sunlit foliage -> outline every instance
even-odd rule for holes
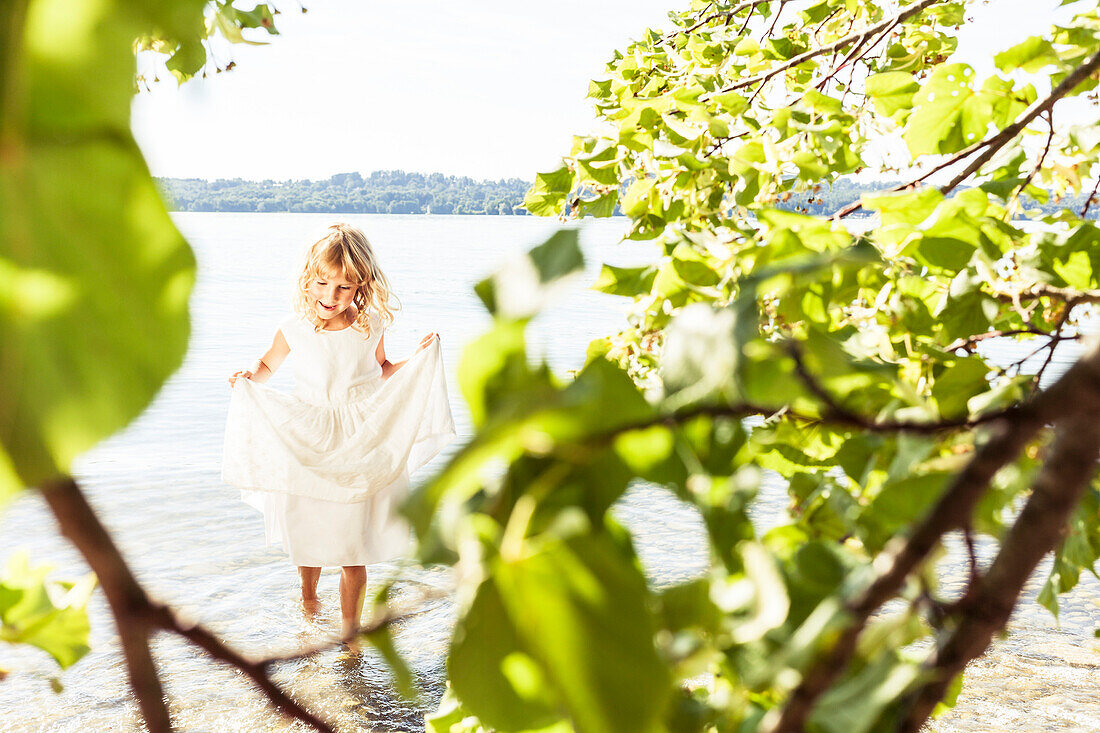
[[[68,472],[73,458],[138,416],[182,360],[189,339],[188,301],[196,270],[192,252],[172,223],[130,131],[130,109],[134,88],[134,41],[173,53],[169,62],[185,78],[201,67],[195,45],[209,34],[211,22],[228,38],[255,23],[273,32],[265,5],[245,13],[218,2],[206,9],[202,0],[76,3],[63,0],[18,0],[0,5],[0,344],[0,506],[25,487],[36,487]],[[0,586],[0,640],[38,645],[66,667],[86,652],[87,618],[75,595],[54,608],[45,574],[24,564],[14,564]]]
[[[531,253],[527,281],[504,290],[502,275],[477,288],[495,318],[493,328],[465,351],[459,375],[478,433],[408,504],[426,562],[453,562],[460,572],[460,614],[448,667],[452,686],[429,731],[816,730],[840,733],[919,728],[938,703],[952,703],[961,670],[1004,624],[1023,581],[1070,521],[1041,601],[1051,607],[1100,556],[1093,430],[1056,433],[1043,426],[1063,419],[1090,424],[1075,402],[1097,405],[1084,365],[1047,393],[1038,389],[1057,344],[1081,339],[1081,325],[1100,298],[1100,233],[1082,210],[1028,211],[1021,198],[1094,194],[1100,138],[1093,109],[1069,113],[1068,99],[1095,100],[1100,30],[1095,3],[1084,3],[1074,19],[999,54],[989,78],[951,59],[968,4],[942,0],[896,3],[874,0],[697,2],[616,54],[588,91],[603,125],[598,135],[578,137],[559,168],[539,174],[525,201],[532,214],[609,216],[617,204],[632,219],[628,240],[656,240],[654,261],[635,268],[604,267],[595,288],[634,301],[625,329],[591,344],[584,369],[567,381],[528,357],[523,340],[531,305],[557,276],[580,267],[575,242],[564,233]],[[697,510],[711,546],[708,572],[672,588],[652,588],[643,575],[629,535],[608,510],[636,481],[662,488]],[[817,217],[778,208],[854,173],[872,173],[905,183],[862,198],[863,222],[845,221],[855,205]],[[992,567],[971,566],[969,588],[960,599],[941,590],[935,565],[945,533],[1002,548]],[[761,479],[768,471],[785,479],[790,504],[776,527],[753,521]],[[1027,341],[1037,358],[1009,364],[991,362],[982,343],[994,337]],[[1083,475],[1065,473],[1069,455],[1080,455]]]

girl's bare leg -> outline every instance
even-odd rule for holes
[[[320,610],[320,606],[317,596],[317,589],[321,571],[320,567],[299,566],[298,569],[301,581],[301,585],[303,608],[307,615],[314,615]]]
[[[354,633],[359,627],[361,614],[364,601],[364,592],[366,581],[366,572],[364,566],[343,566],[339,588],[341,605],[342,629],[342,636],[347,637]]]

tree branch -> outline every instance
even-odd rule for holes
[[[213,633],[199,625],[186,625],[180,622],[174,613],[163,605],[151,604],[145,611],[150,621],[160,628],[177,634],[190,641],[215,659],[237,668],[253,681],[275,707],[287,715],[302,721],[320,731],[330,731],[330,726],[291,698],[270,679],[269,672],[272,660],[251,660],[231,649]],[[324,647],[294,656],[310,656]]]
[[[951,167],[975,152],[990,144],[993,139],[992,137],[973,144],[949,158],[913,180],[885,189],[880,193],[891,193],[915,187],[936,173],[946,168]],[[839,209],[832,214],[830,218],[836,220],[847,216],[862,208],[861,198]]]
[[[910,188],[923,181],[940,171],[956,164],[978,151],[987,148],[984,152],[946,186],[940,189],[945,195],[954,189],[992,157],[994,153],[1010,141],[1038,115],[1050,109],[1056,101],[1070,92],[1075,87],[1100,68],[1100,53],[1088,62],[1079,67],[1046,97],[1030,106],[1017,121],[997,134],[973,144],[911,181],[884,190],[883,193],[895,192]],[[846,217],[862,208],[862,200],[857,200],[839,209],[830,216],[834,220]],[[1081,212],[1081,216],[1085,217],[1092,195]],[[1093,197],[1100,186],[1100,178],[1094,190]]]
[[[944,419],[927,423],[916,423],[905,421],[878,421],[859,414],[842,405],[820,382],[807,368],[798,345],[793,341],[787,343],[786,350],[794,362],[796,373],[809,390],[825,405],[826,411],[821,420],[825,422],[835,422],[874,432],[924,432],[931,433],[955,429],[972,428],[1002,419],[1006,413],[1002,411],[989,413],[973,418]]]
[[[1073,309],[1080,303],[1076,298],[1071,298],[1066,300],[1063,307],[1063,311],[1059,318],[1054,330],[1054,336],[1059,337],[1062,329],[1069,319]],[[1036,373],[1035,378],[1035,384],[1039,385],[1043,376],[1053,360],[1054,353],[1059,342],[1057,339],[1052,339],[1048,346],[1049,350],[1043,364]]]
[[[700,416],[738,418],[754,416],[768,417],[778,415],[797,421],[812,423],[830,423],[878,433],[898,433],[935,434],[954,430],[967,429],[998,422],[1016,413],[1013,409],[992,412],[973,418],[946,419],[932,422],[922,422],[887,420],[876,421],[843,409],[829,411],[822,416],[808,415],[796,412],[784,405],[767,405],[749,402],[739,402],[726,404],[709,404],[695,405],[678,411],[620,425],[605,432],[591,437],[592,442],[607,442],[624,433],[660,425],[672,428]]]
[[[961,609],[961,621],[947,640],[924,666],[932,679],[915,692],[909,712],[899,729],[903,733],[917,733],[943,696],[949,684],[971,660],[985,652],[995,634],[1004,628],[1026,582],[1041,560],[1063,536],[1069,518],[1095,473],[1100,450],[1100,430],[1095,417],[1100,408],[1100,383],[1098,379],[1083,389],[1076,412],[1059,425],[1051,452],[1034,484],[1031,496],[1013,526],[993,564],[985,575],[974,598]]]
[[[948,184],[940,189],[945,195],[955,188],[976,172],[1000,149],[1019,134],[1038,115],[1051,109],[1055,102],[1068,94],[1100,68],[1100,52],[1087,61],[1067,76],[1047,97],[1032,104],[1016,121],[993,136],[984,144],[985,150]]]
[[[1037,394],[1027,402],[1009,410],[995,426],[993,434],[977,451],[965,468],[954,479],[929,513],[914,529],[910,537],[899,545],[892,543],[874,561],[879,575],[865,590],[847,604],[850,621],[831,649],[808,670],[788,699],[772,729],[773,733],[797,733],[802,730],[816,699],[842,675],[855,651],[858,638],[872,613],[897,593],[907,578],[928,556],[946,532],[968,526],[974,509],[997,472],[1014,459],[1045,424],[1068,415],[1094,420],[1093,399],[1081,400],[1081,393],[1087,391],[1094,396],[1100,388],[1100,347],[1095,347],[1068,370],[1050,389]]]
[[[132,689],[149,730],[155,733],[171,731],[171,725],[164,692],[151,655],[148,638],[151,628],[142,612],[151,602],[119,554],[107,532],[71,477],[65,476],[44,482],[40,491],[59,524],[61,533],[75,545],[97,577],[109,603],[119,634]]]
[[[786,4],[790,0],[779,0],[778,5],[773,16],[772,21],[768,29],[761,37],[761,42],[771,38],[772,34]]]
[[[214,635],[200,626],[183,626],[168,608],[151,601],[132,573],[111,538],[73,479],[67,475],[43,482],[41,492],[59,524],[62,534],[73,543],[96,574],[110,605],[122,644],[132,688],[148,728],[154,733],[170,732],[171,725],[163,691],[149,648],[149,634],[158,628],[176,633],[191,641],[215,658],[229,663],[245,672],[280,710],[324,733],[331,733],[331,727],[287,696],[268,677],[265,662],[252,662],[227,647]]]

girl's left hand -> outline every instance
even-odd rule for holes
[[[417,349],[417,351],[421,350],[429,346],[433,340],[440,338],[437,333],[431,333],[423,337]]]

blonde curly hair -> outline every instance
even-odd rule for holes
[[[371,333],[370,324],[371,314],[378,314],[383,329],[393,322],[395,310],[399,309],[399,303],[393,294],[387,279],[381,270],[372,247],[364,234],[356,227],[343,223],[337,223],[328,227],[325,234],[308,248],[303,269],[298,281],[298,297],[294,307],[298,314],[313,324],[315,332],[323,330],[324,322],[317,314],[308,291],[312,279],[329,277],[338,272],[345,280],[359,284],[352,301],[358,312],[352,327],[369,337]]]

